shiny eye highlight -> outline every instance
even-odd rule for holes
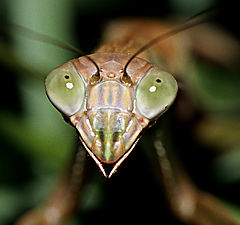
[[[178,87],[177,88],[177,83],[173,76],[169,73],[161,70],[157,67],[152,67],[144,76],[140,81],[136,89],[136,105],[138,110],[141,114],[149,119],[156,117],[163,113],[173,102],[176,96]]]
[[[81,107],[84,101],[85,93],[85,86],[83,81],[80,75],[71,63],[66,63],[61,66],[57,68],[50,72],[45,81],[45,86],[46,92],[50,100],[57,109],[68,116],[75,114]]]

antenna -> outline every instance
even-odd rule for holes
[[[192,28],[205,22],[208,22],[206,21],[214,16],[218,10],[214,7],[215,8],[210,8],[194,15],[195,16],[192,16],[186,20],[181,24],[170,30],[169,31],[162,34],[153,39],[143,46],[135,53],[131,56],[125,65],[123,74],[123,78],[125,79],[130,78],[128,74],[127,73],[127,68],[133,59],[142,52],[144,51],[153,45],[159,42],[167,39],[170,37],[171,37],[176,34],[186,30]]]
[[[42,42],[55,46],[59,47],[78,54],[85,57],[93,63],[97,70],[96,74],[94,75],[100,76],[100,71],[99,67],[95,61],[89,56],[87,55],[81,50],[71,45],[72,44],[65,43],[54,38],[50,36],[37,32],[23,26],[8,22],[0,22],[1,26],[2,24],[6,31],[9,27],[5,27],[8,26],[10,26],[11,31],[12,30],[15,31],[22,36],[27,38],[31,40]]]

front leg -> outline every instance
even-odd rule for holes
[[[202,191],[198,190],[175,157],[170,161],[166,151],[160,140],[156,140],[154,143],[154,147],[156,151],[158,160],[158,168],[160,169],[161,181],[166,196],[169,203],[169,207],[178,219],[187,224],[202,225],[239,225],[239,223],[235,222],[229,215],[227,208],[215,197],[209,194]]]
[[[17,221],[16,225],[58,225],[63,224],[66,220],[70,218],[75,211],[80,196],[86,179],[86,161],[86,152],[81,145],[76,154],[75,158],[72,164],[65,174],[60,178],[60,180],[47,199],[42,205],[35,209],[27,213]]]

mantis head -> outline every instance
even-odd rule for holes
[[[173,102],[177,93],[177,83],[171,74],[148,62],[139,58],[135,58],[128,67],[128,77],[124,77],[124,66],[130,56],[118,53],[96,53],[90,56],[95,61],[99,68],[99,74],[92,62],[84,57],[72,60],[53,70],[47,77],[45,82],[46,92],[50,100],[53,104],[70,122],[78,131],[80,139],[88,152],[95,161],[104,175],[110,177],[131,152],[138,141],[143,131],[166,111]],[[107,175],[104,167],[107,164],[112,165],[112,170]]]

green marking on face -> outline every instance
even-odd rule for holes
[[[118,111],[108,109],[110,110],[99,110],[94,116],[90,117],[91,122],[93,131],[96,135],[91,148],[93,152],[99,160],[105,163],[112,163],[119,159],[127,150],[124,145],[123,135],[126,128],[126,124],[129,119],[129,115]]]
[[[173,76],[169,73],[161,70],[157,67],[152,67],[145,75],[140,82],[137,87],[136,92],[136,104],[137,108],[141,114],[149,119],[151,119],[160,115],[171,105],[175,98],[177,93],[178,88],[177,83]]]
[[[77,112],[81,107],[84,101],[85,95],[85,86],[83,81],[81,77],[71,63],[66,63],[50,72],[45,81],[45,86],[47,94],[50,100],[54,105],[58,109],[63,113],[70,116]]]

